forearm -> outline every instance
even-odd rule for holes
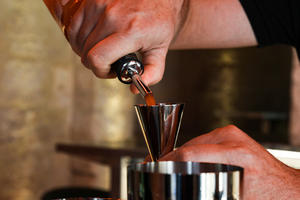
[[[184,3],[183,12],[187,12],[182,15],[182,26],[177,35],[174,39],[170,47],[171,49],[204,48],[224,48],[248,46],[253,46],[257,44],[254,34],[248,19],[239,1],[240,0],[184,0],[189,2]]]

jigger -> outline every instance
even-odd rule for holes
[[[184,108],[184,104],[170,103],[163,103],[152,106],[142,105],[135,105],[135,108],[138,118],[146,143],[152,161],[156,161],[163,156],[172,151],[175,147],[177,139],[182,117]]]

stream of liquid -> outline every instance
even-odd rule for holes
[[[151,106],[156,105],[156,102],[154,97],[152,93],[149,93],[145,95],[144,99],[146,103],[147,106]]]

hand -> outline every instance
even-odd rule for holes
[[[150,85],[156,83],[162,79],[165,65],[165,59],[170,43],[179,30],[182,19],[182,8],[184,0],[123,0],[83,0],[79,8],[72,18],[70,23],[66,30],[67,37],[74,51],[81,56],[83,64],[90,69],[100,78],[107,78],[114,77],[110,70],[110,65],[123,56],[133,52],[140,52],[142,56],[142,61],[145,66],[145,71],[142,78],[145,83]]]
[[[269,200],[300,199],[300,172],[283,164],[266,151],[264,148],[235,126],[231,125],[226,127],[217,129],[209,133],[193,139],[185,144],[181,147],[163,157],[161,160],[186,161],[220,163],[240,166],[244,168],[243,191],[243,200]]]

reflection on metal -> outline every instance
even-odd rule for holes
[[[213,200],[218,199],[223,200],[228,199],[237,200],[241,199],[242,180],[243,174],[243,169],[239,167],[227,165],[203,163],[183,162],[173,162],[169,161],[167,162],[155,162],[143,164],[136,164],[128,167],[128,200],[188,200]]]
[[[172,151],[175,147],[177,139],[183,113],[184,104],[160,104],[153,106],[147,106],[142,104],[135,106],[136,111],[139,121],[150,156],[152,161],[156,161],[163,156]]]

